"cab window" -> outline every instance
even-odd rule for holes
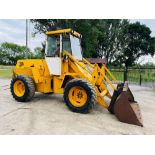
[[[67,51],[68,53],[72,54],[71,49],[70,39],[69,36],[63,36],[63,50]]]
[[[46,52],[46,56],[49,57],[54,57],[59,55],[60,51],[60,36],[49,36],[47,37]]]

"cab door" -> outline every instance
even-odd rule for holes
[[[46,57],[45,59],[48,66],[48,68],[51,76],[52,75],[61,75],[61,58],[55,57]]]
[[[61,35],[55,36],[51,35],[53,36],[48,36],[47,38],[46,47],[45,54],[46,54],[45,56],[45,60],[47,64],[50,74],[51,75],[61,75],[61,71],[62,69],[61,64],[62,66],[61,62],[62,63],[61,59],[62,43],[62,37]]]

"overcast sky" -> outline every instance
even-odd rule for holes
[[[13,42],[21,45],[25,45],[25,38],[26,20],[24,19],[0,19],[0,43],[5,42]],[[41,48],[41,42],[45,40],[45,36],[43,35],[39,35],[39,34],[35,36],[35,38],[31,37],[33,36],[31,35],[34,29],[33,25],[30,22],[29,24],[29,35],[28,44],[31,49],[35,49],[33,48],[40,46]],[[135,20],[131,20],[131,22],[139,21],[144,24],[148,26],[151,30],[152,31],[151,35],[155,37],[155,19],[133,19]],[[154,62],[155,64],[155,58],[147,57],[142,58],[146,60],[143,61],[148,62]]]
[[[3,42],[11,42],[16,43],[21,45],[25,45],[26,35],[26,20],[24,19],[0,19],[0,43]],[[28,36],[28,44],[31,49],[36,48],[34,47],[40,46],[41,48],[41,42],[44,41],[45,38],[44,35],[36,35],[34,39],[34,37],[32,37],[32,33],[34,29],[33,24],[32,25],[29,21],[28,27],[29,31]]]

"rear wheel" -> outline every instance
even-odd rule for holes
[[[14,99],[20,102],[25,102],[30,101],[33,97],[35,93],[35,85],[33,79],[26,75],[20,75],[16,76],[16,77],[12,79],[11,84],[10,90],[11,90],[12,95]]]
[[[88,113],[90,109],[92,109],[96,101],[96,92],[94,86],[89,82],[83,79],[74,79],[67,83],[67,84],[64,90],[64,100],[66,103],[66,104],[71,111],[81,113]]]

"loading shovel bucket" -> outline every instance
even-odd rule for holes
[[[128,86],[128,83],[126,82],[124,83],[122,83],[117,86],[117,90],[115,91],[114,92],[108,109],[111,113],[115,114],[118,119],[122,122],[136,125],[144,127],[143,126],[142,117],[141,115],[140,108],[138,104],[134,99],[134,97],[131,91]]]

